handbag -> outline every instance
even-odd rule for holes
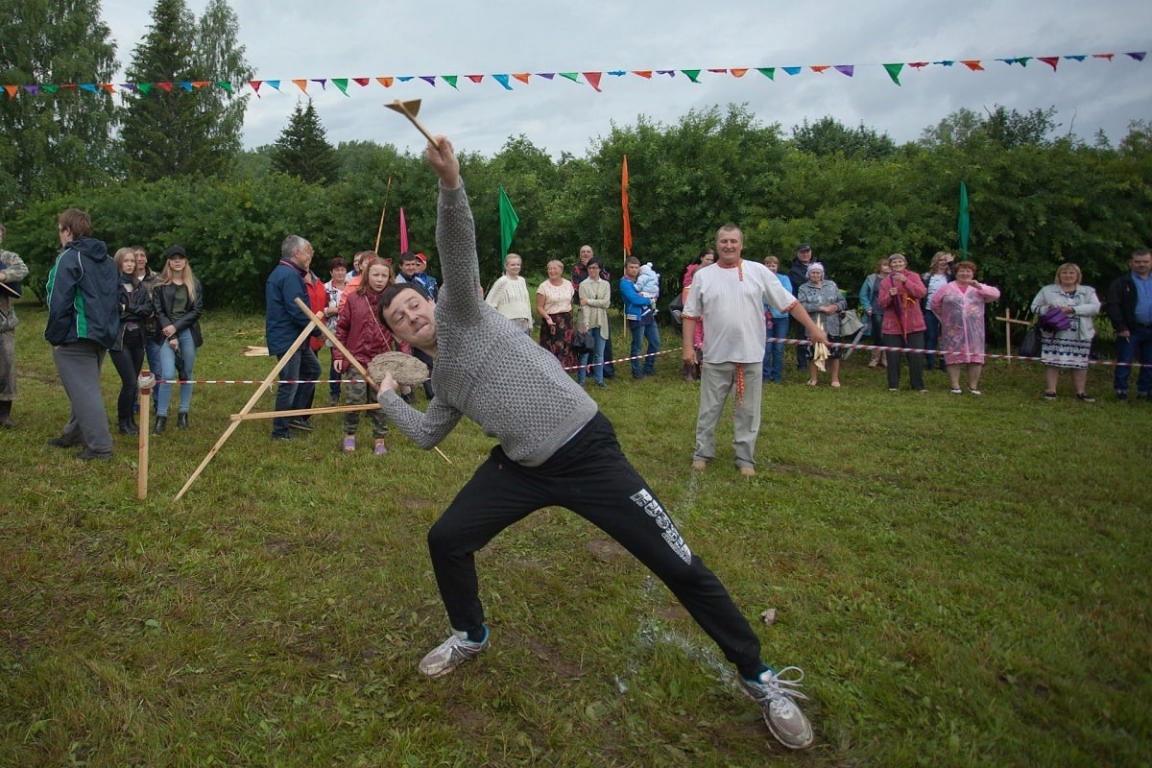
[[[1039,322],[1031,325],[1025,334],[1019,348],[1019,355],[1022,357],[1034,358],[1039,356],[1041,351],[1041,340]]]
[[[669,304],[669,310],[674,322],[678,325],[682,323],[682,313],[684,305],[682,293],[676,296]]]
[[[1071,326],[1071,320],[1069,315],[1065,313],[1061,307],[1052,306],[1044,312],[1039,321],[1040,328],[1050,333],[1056,333],[1061,331],[1068,330]]]
[[[864,327],[864,325],[855,310],[847,310],[840,313],[840,334],[842,337],[853,336]]]
[[[573,334],[571,345],[572,350],[578,354],[588,352],[592,352],[594,347],[594,343],[590,332],[584,332],[580,331]]]

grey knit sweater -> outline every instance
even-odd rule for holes
[[[440,188],[436,237],[443,279],[435,311],[438,350],[432,378],[435,394],[425,413],[410,407],[393,391],[383,388],[378,399],[383,410],[399,429],[425,450],[439,444],[465,415],[480,425],[486,435],[496,438],[509,458],[525,466],[539,466],[595,416],[598,405],[562,370],[557,358],[481,300],[474,222],[463,185],[456,189]]]

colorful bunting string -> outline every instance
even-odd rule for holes
[[[864,67],[880,66],[896,86],[901,86],[900,78],[906,67],[917,72],[933,66],[949,68],[958,62],[972,72],[985,72],[984,59],[968,59],[885,63],[877,65],[848,64],[765,67],[686,68],[682,69],[499,73],[463,75],[466,81],[480,86],[487,76],[505,90],[514,90],[512,80],[528,86],[532,78],[554,81],[557,77],[576,83],[586,83],[598,93],[602,92],[603,76],[624,77],[630,74],[651,81],[657,74],[672,80],[680,73],[692,84],[700,84],[704,75],[743,77],[753,69],[774,83],[776,71],[781,70],[792,77],[801,75],[806,69],[818,75],[832,70],[852,79]],[[133,92],[146,97],[155,86],[169,93],[175,87],[189,92],[213,86],[235,95],[247,86],[259,99],[261,86],[266,85],[280,93],[281,79],[264,79],[245,82],[213,81],[139,82],[112,83],[8,84],[1,85],[10,100],[25,94],[32,96],[55,95],[60,91],[116,94]],[[459,90],[460,74],[337,78],[300,78],[289,80],[306,94],[310,83],[318,84],[323,91],[329,81],[347,98],[350,82],[366,88],[374,80],[384,88],[391,88],[395,82],[407,83],[416,79],[435,89],[438,80],[447,84],[454,90]],[[1057,72],[1060,61],[1085,62],[1089,59],[1100,59],[1112,64],[1118,55],[1141,64],[1145,60],[1147,51],[1120,53],[1070,54],[1058,56],[1032,56],[998,57],[990,60],[1022,68],[1035,59]]]

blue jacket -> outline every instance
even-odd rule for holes
[[[654,314],[655,300],[641,296],[637,289],[634,281],[626,277],[619,281],[620,292],[624,302],[625,319],[630,322],[637,322],[647,325],[654,321]]]
[[[295,303],[296,297],[304,302],[305,306],[309,306],[309,298],[303,278],[304,272],[290,262],[281,260],[271,273],[266,283],[266,341],[270,354],[275,356],[284,355],[311,320]],[[314,335],[320,333],[316,328]]]
[[[85,237],[68,243],[57,259],[49,274],[47,286],[48,316],[44,337],[54,346],[85,340],[94,342],[104,349],[112,349],[117,343],[120,325],[119,286],[119,271],[113,259],[109,257],[105,243],[97,239]]]

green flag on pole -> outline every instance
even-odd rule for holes
[[[501,235],[501,261],[502,269],[512,242],[513,236],[518,226],[519,218],[512,205],[502,185],[499,185],[499,215]]]
[[[959,208],[958,221],[959,245],[962,258],[965,261],[968,257],[968,249],[970,225],[968,206],[968,196],[965,182],[961,181],[960,185]]]

